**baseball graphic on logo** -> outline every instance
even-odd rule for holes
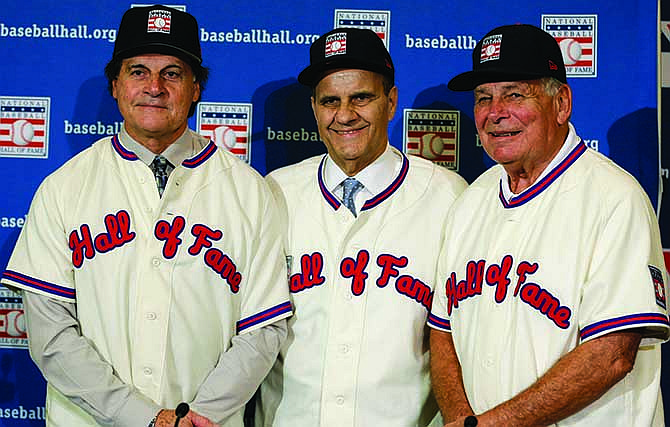
[[[227,126],[222,125],[215,128],[213,133],[214,135],[214,142],[221,147],[230,150],[235,146],[237,137],[234,130]]]
[[[6,325],[5,331],[0,331],[1,332],[6,332],[6,334],[12,337],[17,337],[25,335],[26,331],[24,315],[23,311],[11,311],[6,314],[5,326]],[[0,321],[1,326],[3,322]]]
[[[26,120],[22,119],[13,122],[10,130],[10,137],[13,143],[20,146],[24,146],[32,142],[34,135],[34,128],[32,124]]]
[[[163,28],[165,25],[165,20],[162,18],[159,17],[155,19],[154,24],[157,28]]]
[[[421,139],[420,150],[420,154],[423,158],[427,159],[432,160],[436,159],[441,156],[444,147],[444,143],[441,137],[439,135],[428,133],[423,135]]]
[[[573,65],[581,58],[582,52],[582,48],[580,43],[575,40],[570,38],[562,39],[559,44],[565,64],[566,65]]]

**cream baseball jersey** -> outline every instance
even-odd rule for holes
[[[324,185],[321,171],[326,157],[315,157],[273,172],[268,178],[284,218],[287,252],[292,265],[289,285],[295,312],[289,323],[289,336],[275,365],[261,388],[261,401],[256,425],[269,426],[427,426],[438,412],[430,391],[426,321],[432,301],[438,249],[444,234],[444,225],[450,205],[466,186],[465,181],[454,173],[414,156],[406,157],[394,149],[394,155],[403,158],[400,173],[388,188],[366,201],[356,219]]]
[[[229,346],[232,337],[255,329],[290,315],[291,309],[286,281],[286,270],[274,200],[263,179],[248,166],[210,142],[199,153],[177,165],[169,178],[163,197],[159,198],[151,170],[123,145],[118,136],[101,139],[46,178],[36,193],[26,222],[2,279],[4,284],[76,304],[81,333],[91,342],[101,357],[110,363],[121,380],[132,385],[161,406],[173,408],[181,401],[192,401],[200,385]],[[96,426],[92,418],[73,404],[53,388],[48,387],[47,403],[50,426]],[[237,413],[226,425],[242,426],[242,413]]]
[[[448,220],[447,236],[440,259],[439,274],[442,278],[435,296],[429,326],[451,333],[461,366],[466,393],[475,413],[481,413],[513,397],[536,381],[560,358],[581,343],[611,332],[640,327],[644,334],[633,371],[598,400],[576,414],[556,424],[560,426],[663,426],[663,412],[660,390],[660,343],[668,338],[669,328],[666,310],[666,278],[656,218],[645,193],[632,177],[604,156],[587,148],[571,129],[566,146],[537,182],[518,196],[505,191],[507,176],[502,166],[494,166],[474,182],[454,205],[453,214]]]

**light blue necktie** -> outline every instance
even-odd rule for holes
[[[355,207],[354,202],[354,198],[357,192],[363,188],[362,184],[354,178],[349,177],[342,182],[343,188],[343,203],[352,213],[355,217],[357,216]]]
[[[165,188],[167,182],[168,176],[167,170],[169,163],[165,157],[158,155],[154,159],[150,166],[153,171],[160,198],[162,195]]]

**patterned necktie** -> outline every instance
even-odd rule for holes
[[[349,177],[342,182],[343,188],[343,203],[352,213],[355,217],[357,216],[355,207],[354,202],[354,198],[357,192],[363,188],[362,184],[354,178]]]
[[[154,159],[150,166],[153,171],[160,198],[162,195],[166,185],[168,177],[167,168],[169,163],[165,157],[158,155]]]

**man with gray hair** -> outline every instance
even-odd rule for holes
[[[434,392],[448,426],[664,426],[660,385],[660,343],[668,339],[669,328],[666,306],[666,277],[656,217],[647,196],[636,180],[606,157],[586,147],[571,124],[572,96],[559,46],[551,35],[531,25],[508,25],[491,30],[477,45],[472,53],[473,70],[455,76],[447,86],[454,91],[474,91],[474,119],[483,148],[498,164],[484,173],[457,199],[448,221],[438,272],[441,278],[431,311],[431,369]]]

